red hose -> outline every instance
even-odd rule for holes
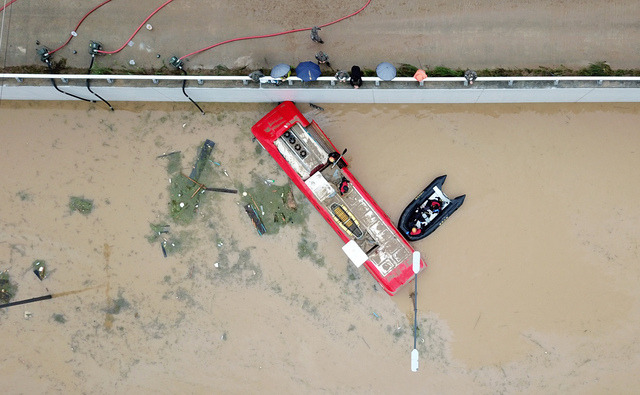
[[[181,60],[194,55],[208,50],[218,46],[232,42],[252,39],[265,38],[294,33],[298,32],[311,30],[313,28],[300,28],[276,33],[254,36],[249,36],[237,38],[226,40],[210,46],[206,47],[183,56],[179,58]],[[320,25],[317,27],[325,27],[334,24],[351,17],[354,16],[362,11],[370,4],[371,0],[368,0],[366,4],[357,11],[353,13],[331,22]]]
[[[5,5],[0,8],[0,11],[1,13],[4,9],[12,4],[16,1],[18,0],[13,0],[11,1]]]
[[[79,22],[73,30],[73,32],[77,32],[77,31],[80,26],[89,15],[104,5],[108,3],[113,0],[107,0],[95,7],[90,11],[86,14],[84,16]],[[50,55],[65,47],[71,40],[74,36],[71,34],[65,43],[60,46],[52,51],[49,52]]]
[[[174,0],[167,0],[167,1],[150,14],[140,25],[130,37],[125,42],[121,47],[116,50],[112,51],[104,51],[100,50],[96,52],[104,54],[114,54],[118,52],[119,52],[126,47],[126,46],[134,37],[145,24],[152,17],[163,8],[167,5],[173,1]]]

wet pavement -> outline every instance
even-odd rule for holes
[[[606,61],[614,68],[632,68],[640,65],[640,54],[632,45],[640,40],[640,31],[637,27],[640,3],[630,0],[607,3],[592,1],[549,2],[538,0],[523,3],[515,0],[496,3],[471,3],[464,1],[423,2],[419,1],[384,2],[373,0],[362,12],[348,19],[322,29],[323,44],[312,42],[309,31],[263,39],[236,42],[218,47],[187,59],[185,65],[194,74],[200,68],[210,69],[220,65],[230,68],[246,67],[247,73],[259,67],[270,67],[282,62],[292,64],[312,59],[319,49],[329,54],[332,68],[348,70],[354,63],[373,70],[382,61],[426,67],[474,68],[560,66],[579,68],[593,62]],[[162,2],[143,0],[137,2],[109,2],[86,19],[68,45],[54,54],[54,61],[65,59],[67,66],[84,69],[89,67],[88,45],[91,40],[100,41],[107,52],[126,46],[120,53],[97,57],[95,69],[123,68],[135,73],[147,68],[171,67],[168,59],[174,55],[180,56],[228,39],[311,27],[336,20],[360,9],[367,2],[349,3],[329,1],[298,7],[285,0],[258,2],[246,0],[233,1],[174,0],[150,19],[133,39],[131,45],[125,45],[133,32]],[[18,0],[3,12],[0,55],[4,66],[42,65],[35,50],[40,46],[55,49],[65,42],[81,18],[100,2],[80,4],[71,0],[42,3]]]

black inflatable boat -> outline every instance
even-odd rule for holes
[[[424,238],[430,234],[436,229],[452,214],[463,204],[466,195],[459,196],[452,200],[447,197],[442,190],[442,186],[446,178],[446,174],[437,178],[430,184],[406,207],[401,216],[398,224],[398,228],[406,240],[411,241],[416,241]]]

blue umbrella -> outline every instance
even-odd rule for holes
[[[321,71],[319,65],[315,63],[310,61],[305,61],[307,62],[302,62],[297,66],[295,71],[297,76],[304,81],[312,81],[316,80],[321,75]]]
[[[271,71],[271,77],[276,78],[280,78],[286,76],[290,71],[291,67],[287,64],[279,64],[275,66],[274,66],[272,70]]]
[[[386,62],[382,62],[377,66],[376,71],[377,76],[381,79],[387,81],[389,81],[395,78],[396,74],[396,68],[390,63]]]

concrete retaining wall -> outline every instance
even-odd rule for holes
[[[367,77],[361,89],[353,89],[347,84],[337,83],[333,77],[322,77],[317,81],[305,83],[294,77],[278,86],[271,84],[260,84],[250,81],[247,77],[175,76],[91,76],[92,89],[108,101],[149,101],[180,102],[189,100],[182,94],[182,80],[188,79],[187,93],[197,102],[277,102],[288,100],[299,102],[330,103],[525,103],[548,102],[640,102],[640,77],[493,77],[478,78],[474,85],[468,85],[463,78],[429,78],[421,84],[411,78],[397,78],[392,81],[382,81],[375,77]],[[49,78],[55,78],[61,90],[83,97],[96,99],[85,87],[87,75],[30,75],[4,74],[0,94],[1,100],[77,100],[54,90]]]

